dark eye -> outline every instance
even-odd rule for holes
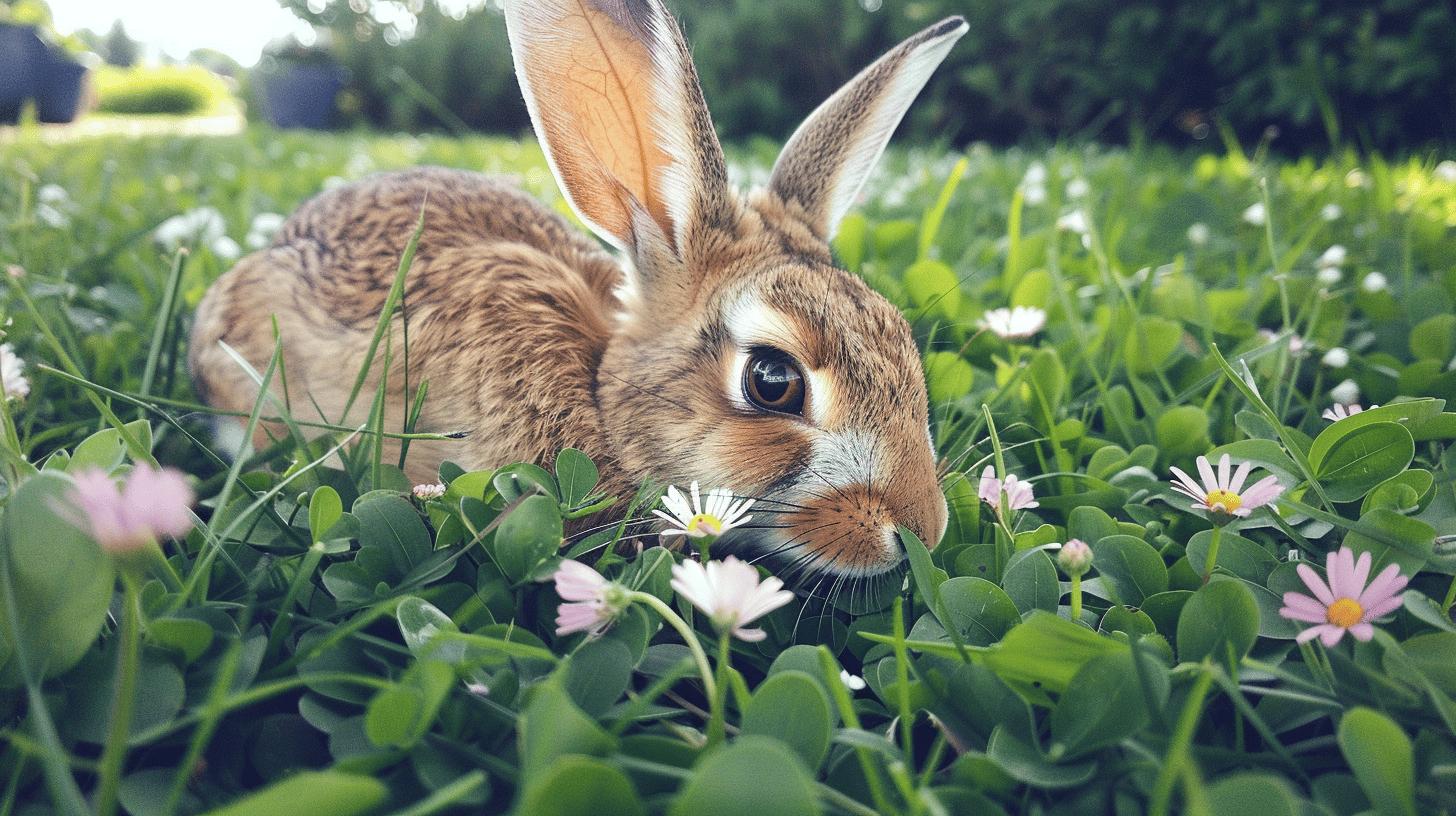
[[[746,399],[755,406],[765,411],[802,416],[805,393],[804,377],[797,363],[789,355],[772,348],[755,348],[751,353],[744,373],[743,390]]]

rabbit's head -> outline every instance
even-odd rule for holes
[[[600,365],[596,384],[603,426],[617,463],[635,477],[727,487],[738,496],[757,498],[753,522],[725,536],[723,545],[770,565],[791,579],[869,576],[890,571],[904,558],[896,527],[904,525],[933,547],[945,529],[947,509],[937,478],[921,359],[909,326],[898,310],[863,282],[834,265],[828,243],[910,103],[967,25],[957,17],[936,24],[899,45],[842,88],[807,119],[782,151],[767,188],[742,197],[729,187],[725,164],[686,44],[660,0],[514,0],[505,7],[517,72],[534,124],[555,174],[572,207],[597,234],[623,251],[632,266],[619,325]]]

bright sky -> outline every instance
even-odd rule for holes
[[[211,48],[225,53],[247,66],[256,62],[264,46],[271,40],[307,30],[307,26],[273,0],[49,0],[57,30],[64,34],[84,27],[103,34],[116,19],[121,19],[130,37],[144,45],[150,53],[164,52],[179,59],[196,48]]]

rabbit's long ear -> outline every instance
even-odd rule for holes
[[[516,72],[533,123],[559,185],[578,214],[606,241],[641,254],[679,253],[698,224],[714,223],[729,204],[725,161],[704,102],[690,54],[676,24],[658,0],[506,0],[505,12]]]
[[[969,28],[961,17],[952,17],[937,23],[899,44],[838,90],[806,119],[786,144],[773,169],[770,188],[786,201],[799,204],[811,228],[826,240],[831,237],[857,195],[908,108],[953,45]]]

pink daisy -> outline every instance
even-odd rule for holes
[[[1334,422],[1362,412],[1364,410],[1361,405],[1357,404],[1344,405],[1337,403],[1325,410],[1322,414],[1322,418]],[[1376,408],[1380,406],[1371,404],[1370,408]]]
[[[1244,484],[1252,467],[1252,463],[1244,461],[1231,473],[1231,459],[1227,453],[1220,457],[1217,475],[1206,456],[1197,457],[1196,462],[1202,481],[1201,485],[1178,467],[1170,468],[1178,479],[1172,484],[1173,489],[1195,500],[1192,509],[1242,518],[1248,517],[1254,509],[1272,502],[1285,490],[1274,475],[1270,475],[1244,490]]]
[[[194,500],[192,491],[179,471],[140,465],[133,469],[120,490],[110,475],[98,469],[85,470],[75,475],[71,501],[82,511],[83,517],[79,523],[105,551],[119,554],[133,552],[161,537],[182,537],[193,527],[193,521],[189,509]]]
[[[1373,621],[1392,612],[1402,604],[1400,594],[1409,579],[1400,573],[1398,565],[1390,564],[1366,586],[1373,558],[1369,552],[1362,552],[1357,561],[1351,548],[1343,547],[1327,554],[1326,565],[1329,581],[1328,586],[1311,566],[1302,563],[1297,566],[1298,574],[1314,596],[1289,591],[1283,595],[1284,606],[1279,610],[1281,616],[1294,621],[1317,624],[1300,632],[1296,639],[1301,644],[1318,636],[1326,648],[1336,645],[1347,630],[1359,641],[1369,641],[1374,633]]]
[[[989,464],[983,471],[978,488],[979,498],[1000,512],[1001,498],[1004,493],[1010,511],[1039,507],[1039,503],[1035,501],[1032,485],[1013,474],[1007,476],[1004,481],[995,477],[995,468]]]
[[[594,569],[576,560],[563,560],[553,576],[556,592],[565,602],[558,607],[556,635],[560,636],[580,632],[595,636],[606,630],[630,603],[623,588],[607,579]]]

